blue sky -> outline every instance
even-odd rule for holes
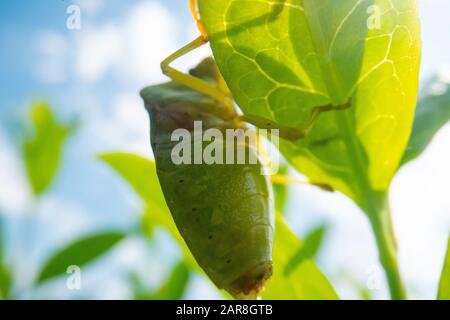
[[[3,166],[0,176],[0,209],[7,218],[11,241],[17,248],[10,253],[11,259],[25,266],[18,271],[26,276],[51,250],[81,234],[110,227],[127,228],[135,224],[141,207],[138,200],[119,178],[95,158],[98,153],[110,151],[128,151],[150,157],[147,116],[138,95],[139,90],[146,85],[165,80],[159,70],[159,61],[197,34],[184,0],[94,0],[64,1],[60,0],[30,1],[0,1],[0,160]],[[433,298],[450,225],[450,201],[447,194],[450,189],[450,127],[445,127],[422,158],[402,170],[394,182],[391,196],[395,223],[399,234],[401,267],[407,278],[413,297]],[[298,186],[291,189],[296,198],[289,205],[289,223],[300,236],[322,221],[333,226],[318,264],[336,280],[342,269],[364,284],[378,266],[374,243],[366,219],[350,201],[339,195],[328,195],[311,188]],[[63,119],[77,117],[82,120],[82,127],[69,143],[64,156],[64,166],[51,190],[37,207],[33,207],[20,162],[18,147],[27,108],[32,99],[48,99]],[[127,297],[129,293],[124,277],[120,279],[107,278],[131,268],[148,275],[148,282],[154,285],[174,258],[170,257],[157,264],[152,260],[167,249],[176,251],[167,239],[161,234],[161,247],[154,246],[154,254],[148,253],[145,245],[138,241],[126,243],[112,256],[104,274],[99,266],[91,278],[90,295],[103,298],[106,292],[95,291],[96,284],[106,278],[111,287],[107,297]],[[421,81],[438,72],[450,82],[450,44],[448,40],[450,4],[449,0],[420,0],[424,47]],[[72,4],[81,5],[82,30],[67,30],[66,25],[66,8]],[[180,69],[187,69],[209,53],[207,46],[178,62]],[[208,287],[203,281],[196,281],[189,297],[202,297],[203,288]],[[335,280],[335,284],[344,297],[353,297],[347,282]],[[27,242],[34,222],[40,225],[35,236],[40,242],[31,248]],[[373,295],[384,298],[386,293],[383,286]],[[32,248],[32,263],[24,263]],[[30,211],[39,212],[33,216]]]

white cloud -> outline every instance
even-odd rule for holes
[[[81,79],[87,82],[95,82],[101,80],[112,67],[119,62],[122,56],[122,51],[124,46],[122,34],[120,28],[111,24],[96,28],[87,32],[82,31],[82,35],[78,38],[77,44],[75,68],[76,75]]]
[[[142,153],[148,153],[149,147],[149,124],[148,115],[144,107],[142,99],[138,95],[136,92],[131,94],[122,94],[117,96],[117,101],[114,107],[113,113],[113,117],[116,123],[119,124],[122,131],[122,136],[127,141],[128,147]]]
[[[92,15],[97,14],[103,7],[105,3],[104,0],[77,0],[76,3],[80,6],[82,14],[86,13]]]
[[[102,80],[110,71],[125,82],[137,83],[142,85],[163,79],[159,67],[160,62],[177,48],[177,21],[165,7],[155,2],[141,2],[130,10],[122,20],[117,23],[108,22],[99,26],[86,26],[79,32],[76,43],[75,56],[75,71],[81,80],[93,83]]]
[[[36,221],[42,228],[43,232],[48,233],[50,229],[52,234],[41,235],[41,240],[45,239],[53,243],[56,239],[60,242],[63,242],[73,238],[77,234],[85,232],[88,228],[90,223],[92,223],[92,215],[80,204],[72,202],[70,203],[65,199],[52,196],[45,196],[40,199],[39,208],[38,206],[36,213]]]
[[[445,64],[447,65],[443,65],[438,71],[438,76],[441,81],[447,84],[450,84],[450,64]]]
[[[73,73],[68,76],[77,79],[90,88],[95,84],[106,83],[113,88],[119,86],[124,89],[118,92],[112,91],[108,100],[112,102],[108,108],[100,108],[104,101],[94,91],[89,90],[87,94],[79,94],[76,98],[78,105],[82,105],[81,100],[85,100],[89,108],[83,108],[86,131],[85,135],[96,152],[108,150],[123,150],[147,155],[151,154],[149,138],[149,127],[148,116],[138,92],[140,88],[150,84],[168,80],[160,71],[160,62],[167,56],[181,46],[182,41],[178,41],[179,31],[176,18],[161,4],[154,2],[146,2],[142,1],[135,5],[120,18],[94,24],[89,22],[89,18],[84,18],[82,30],[69,33],[74,37],[68,39],[72,49],[59,53],[63,56],[57,59],[70,61],[69,57],[73,57],[74,61],[69,65]],[[94,135],[95,141],[91,140]]]
[[[16,153],[12,147],[7,141],[0,129],[0,164],[1,162],[0,171],[0,210],[4,213],[8,214],[15,213],[22,213],[29,207],[32,200],[32,196],[28,184],[27,180],[22,167],[20,157]]]
[[[438,96],[442,95],[446,93],[448,89],[448,85],[446,83],[442,82],[439,81],[432,84],[430,88],[430,94],[433,95]]]
[[[45,83],[52,84],[56,84],[61,83],[67,80],[67,68],[66,68],[68,61],[69,45],[67,41],[60,33],[52,31],[49,31],[38,34],[36,39],[37,61],[35,68],[35,72],[38,78]]]
[[[176,17],[164,6],[157,2],[146,2],[142,1],[135,5],[119,19],[110,19],[101,23],[93,23],[90,17],[83,17],[82,29],[71,33],[67,38],[57,32],[43,32],[37,36],[37,49],[40,55],[36,63],[36,71],[40,79],[49,84],[56,84],[61,83],[69,79],[76,78],[88,85],[93,85],[101,81],[117,81],[122,85],[131,88],[140,88],[149,84],[169,80],[160,72],[160,63],[163,59],[176,50],[199,35],[193,20],[188,28],[180,30]],[[174,65],[181,70],[186,71],[194,66],[202,59],[212,53],[208,45],[203,47],[176,61]],[[89,1],[79,0],[78,4],[85,10],[92,12],[100,10],[104,5],[103,1]]]
[[[129,43],[127,55],[128,57],[127,62],[121,66],[131,71],[131,75],[140,81],[149,82],[161,79],[159,65],[162,60],[177,49],[177,42],[178,34],[177,21],[167,9],[155,2],[142,2],[141,4],[133,8],[127,18],[125,26],[128,33],[127,36]],[[152,70],[156,70],[158,77],[152,76]]]
[[[86,114],[86,137],[96,137],[96,141],[101,147],[103,151],[108,150],[120,150],[142,154],[148,156],[150,152],[149,127],[148,115],[144,107],[143,101],[139,96],[138,92],[125,92],[116,94],[113,100],[114,102],[108,110],[92,109],[87,111],[92,113]]]
[[[179,39],[179,30],[176,18],[162,5],[156,2],[146,2],[142,1],[130,9],[122,19],[109,20],[100,24],[93,24],[88,17],[82,16],[82,29],[70,33],[71,36],[67,37],[56,31],[48,31],[39,33],[36,38],[36,47],[38,54],[35,69],[38,78],[45,83],[52,84],[62,83],[73,75],[82,81],[92,85],[108,76],[113,76],[125,83],[138,86],[143,86],[149,83],[165,80],[160,70],[159,65],[162,60],[181,46]],[[82,13],[94,14],[104,6],[104,1],[92,1],[78,0]]]
[[[193,274],[185,294],[185,298],[188,300],[210,300],[208,299],[217,300],[224,300],[223,296],[217,291],[212,283],[203,277],[201,277],[197,274]]]

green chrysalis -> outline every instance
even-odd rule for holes
[[[261,173],[263,164],[260,160],[255,164],[174,164],[171,157],[171,152],[176,142],[171,142],[171,135],[175,129],[183,128],[193,132],[193,121],[202,121],[203,129],[215,128],[220,130],[245,128],[245,124],[238,117],[231,98],[219,101],[174,82],[145,88],[141,93],[151,120],[151,143],[155,158],[159,180],[167,203],[177,227],[197,262],[217,287],[224,289],[237,298],[245,298],[258,293],[272,273],[272,252],[274,229],[274,219],[273,200],[269,178]],[[206,81],[215,87],[230,96],[213,60],[209,57],[189,73]],[[257,152],[250,145],[246,145],[248,153]]]

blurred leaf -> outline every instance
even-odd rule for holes
[[[49,105],[45,103],[35,103],[32,108],[32,120],[34,128],[33,132],[26,135],[23,142],[23,156],[29,180],[33,191],[36,195],[40,195],[48,188],[56,174],[62,153],[63,144],[70,134],[74,129],[74,125],[67,126],[58,123],[55,118]]]
[[[281,218],[277,218],[273,259],[275,271],[273,278],[269,282],[269,286],[262,297],[270,299],[336,299],[337,295],[328,281],[312,261],[305,262],[292,273],[289,277],[285,277],[283,272],[290,258],[294,253],[295,248],[299,248],[302,242],[290,231]],[[135,155],[123,153],[104,154],[100,157],[117,171],[143,198],[148,205],[146,215],[158,226],[166,228],[178,242],[181,246],[188,266],[197,271],[201,270],[195,261],[175,225],[165,202],[158,180],[154,162]]]
[[[363,286],[359,287],[361,288],[356,288],[359,289],[358,292],[360,299],[366,301],[372,300],[372,292],[370,290]]]
[[[4,261],[5,250],[4,246],[5,246],[4,236],[5,237],[4,227],[3,223],[4,225],[3,219],[0,211],[0,265],[2,265]]]
[[[165,203],[164,197],[160,188],[158,179],[156,175],[156,168],[154,162],[140,156],[128,153],[109,153],[100,155],[99,158],[107,163],[121,175],[133,188],[144,201],[151,204],[155,204],[155,206],[160,206]]]
[[[438,296],[438,300],[450,300],[450,238],[449,238],[446,256],[443,269],[441,276],[439,287]]]
[[[183,262],[179,262],[173,269],[171,273],[164,283],[157,291],[150,294],[140,294],[136,297],[140,300],[178,300],[182,299],[184,295],[190,279],[190,272],[188,266]]]
[[[0,265],[0,299],[8,299],[10,294],[10,291],[12,283],[12,276],[10,270],[3,264],[4,265]]]
[[[275,202],[275,206],[276,212],[281,212],[279,213],[284,214],[284,210],[288,199],[288,185],[286,184],[282,184],[275,183],[273,186]],[[279,175],[287,175],[289,169],[288,165],[281,165],[279,169]]]
[[[139,156],[127,153],[112,153],[100,155],[100,158],[108,164],[129,183],[132,188],[140,195],[146,206],[142,222],[145,224],[144,229],[148,229],[148,225],[155,227],[161,227],[167,230],[178,242],[181,245],[186,261],[193,268],[199,272],[200,268],[191,254],[179,232],[173,220],[164,198],[156,172],[156,167],[154,162]]]
[[[418,104],[416,110],[413,129],[407,149],[402,160],[402,165],[405,164],[421,155],[430,143],[435,135],[450,119],[450,85],[437,82],[433,84],[437,86],[442,86],[442,94],[431,94],[421,99]]]
[[[318,252],[320,248],[322,243],[323,237],[326,231],[326,227],[327,226],[323,225],[313,230],[307,235],[297,251],[292,257],[289,261],[284,271],[287,276],[291,274],[298,266],[306,260],[314,258]]]
[[[284,271],[295,253],[296,248],[300,247],[303,244],[287,226],[281,217],[277,216],[275,236],[274,253],[273,257],[274,263],[274,273],[272,278],[268,283],[267,287],[263,294],[263,299],[287,299],[310,300],[331,300],[338,299],[338,296],[330,283],[324,275],[318,268],[311,259],[306,260],[287,276]]]
[[[357,296],[359,300],[372,300],[374,291],[370,290],[367,281],[362,281],[352,272],[347,269],[342,268],[336,273],[335,277],[342,283],[345,283],[346,286],[353,289],[354,292]]]
[[[127,235],[121,232],[112,231],[110,232],[105,232],[93,235],[76,241],[65,248],[59,251],[50,258],[42,269],[37,281],[39,283],[61,275],[66,273],[67,268],[72,265],[75,265],[81,268],[81,267],[90,263],[104,254],[125,237]]]
[[[5,247],[4,236],[5,236],[3,222],[0,212],[0,299],[8,299],[10,290],[12,283],[12,276],[10,271],[7,267],[5,259],[5,250],[4,245]]]
[[[190,277],[189,270],[185,263],[181,262],[174,269],[164,285],[156,292],[152,296],[153,300],[178,300],[182,298],[184,294],[188,284]]]

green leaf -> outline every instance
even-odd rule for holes
[[[165,212],[169,212],[167,207],[164,209],[165,201],[156,173],[156,167],[154,162],[150,161],[143,157],[134,154],[117,152],[118,153],[108,153],[100,155],[98,157],[110,166],[126,180],[137,193],[145,203],[157,210],[161,207]]]
[[[127,153],[112,153],[100,155],[100,159],[104,161],[109,165],[129,183],[146,204],[143,219],[143,224],[165,228],[177,241],[181,246],[186,260],[193,269],[200,270],[200,268],[191,254],[180,234],[173,220],[164,198],[156,172],[156,167],[154,162],[139,156]],[[149,227],[143,226],[147,229]]]
[[[321,246],[324,235],[326,231],[326,226],[323,225],[313,230],[307,235],[297,251],[292,257],[289,261],[284,271],[286,275],[290,274],[302,263],[308,259],[313,259],[317,254]]]
[[[449,237],[447,252],[441,277],[439,287],[438,296],[438,300],[450,300],[450,239]]]
[[[245,114],[268,118],[285,126],[302,128],[314,107],[326,104],[340,105],[352,98],[352,107],[345,111],[332,111],[323,114],[305,139],[294,143],[285,141],[281,143],[280,149],[293,166],[314,181],[326,183],[352,198],[363,208],[369,207],[372,193],[386,191],[400,163],[410,135],[416,102],[420,56],[420,32],[416,0],[264,0],[258,1],[236,0],[198,0],[199,8],[216,61],[238,104]],[[381,13],[380,20],[376,19],[377,12]]]
[[[164,285],[156,292],[152,295],[154,300],[178,300],[182,298],[189,282],[190,277],[190,273],[188,268],[185,263],[181,262],[173,269],[172,273],[169,277]]]
[[[166,280],[162,286],[155,292],[148,295],[138,295],[138,299],[143,300],[178,300],[182,299],[189,283],[190,278],[190,274],[189,267],[183,262],[179,262],[173,269],[171,273]]]
[[[282,220],[278,217],[276,228],[273,260],[275,271],[273,278],[269,282],[269,286],[265,292],[264,297],[270,299],[275,298],[280,299],[284,298],[289,299],[334,299],[338,297],[329,282],[312,261],[305,262],[288,277],[285,277],[283,271],[290,257],[294,254],[294,250],[300,246],[301,242],[289,229]],[[135,155],[124,153],[103,154],[101,158],[118,172],[141,196],[148,206],[146,210],[148,216],[156,226],[165,228],[179,243],[183,251],[187,265],[194,270],[201,272],[175,225],[165,202],[159,185],[154,162]]]
[[[4,229],[3,222],[0,212],[0,299],[8,299],[10,290],[12,283],[12,276],[10,271],[6,264],[5,257]]]
[[[405,164],[421,155],[422,153],[430,143],[435,135],[450,119],[450,85],[437,82],[431,85],[437,85],[442,86],[442,92],[435,94],[431,93],[420,100],[417,106],[414,122],[413,131],[407,148],[402,160],[402,165]]]
[[[4,261],[5,251],[5,245],[4,236],[5,238],[4,225],[3,218],[1,215],[1,211],[0,213],[0,265],[2,265]]]
[[[159,182],[156,172],[156,167],[154,162],[137,155],[126,153],[109,153],[100,155],[100,159],[104,161],[116,171],[134,190],[139,195],[146,205],[144,217],[144,222],[165,228],[173,236],[177,239],[182,239],[173,221],[169,210],[166,204]]]
[[[12,284],[12,276],[10,270],[4,265],[0,265],[0,299],[9,299],[10,297],[10,291]]]
[[[303,244],[287,226],[281,217],[277,217],[273,258],[274,262],[274,273],[272,278],[268,283],[267,287],[263,294],[263,299],[281,299],[314,300],[318,299],[329,300],[339,299],[332,286],[325,276],[317,267],[312,260],[309,259],[301,264],[287,276],[284,271],[290,263],[291,258],[295,253],[296,248],[298,248]]]
[[[121,232],[112,231],[97,234],[78,240],[57,252],[45,263],[36,283],[41,283],[52,278],[65,274],[68,267],[74,265],[80,267],[80,268],[94,261],[106,253],[127,235]]]
[[[50,106],[46,103],[41,102],[33,105],[32,110],[32,119],[34,130],[25,136],[22,147],[23,156],[30,184],[35,195],[40,195],[49,187],[57,172],[60,162],[64,142],[74,130],[74,125],[64,125],[57,122]]]
[[[288,185],[286,184],[277,184],[273,184],[273,185],[275,204],[275,211],[284,214],[284,210],[288,200]],[[286,165],[281,165],[283,166],[280,166],[278,174],[284,176],[288,174],[288,169],[290,168]]]

